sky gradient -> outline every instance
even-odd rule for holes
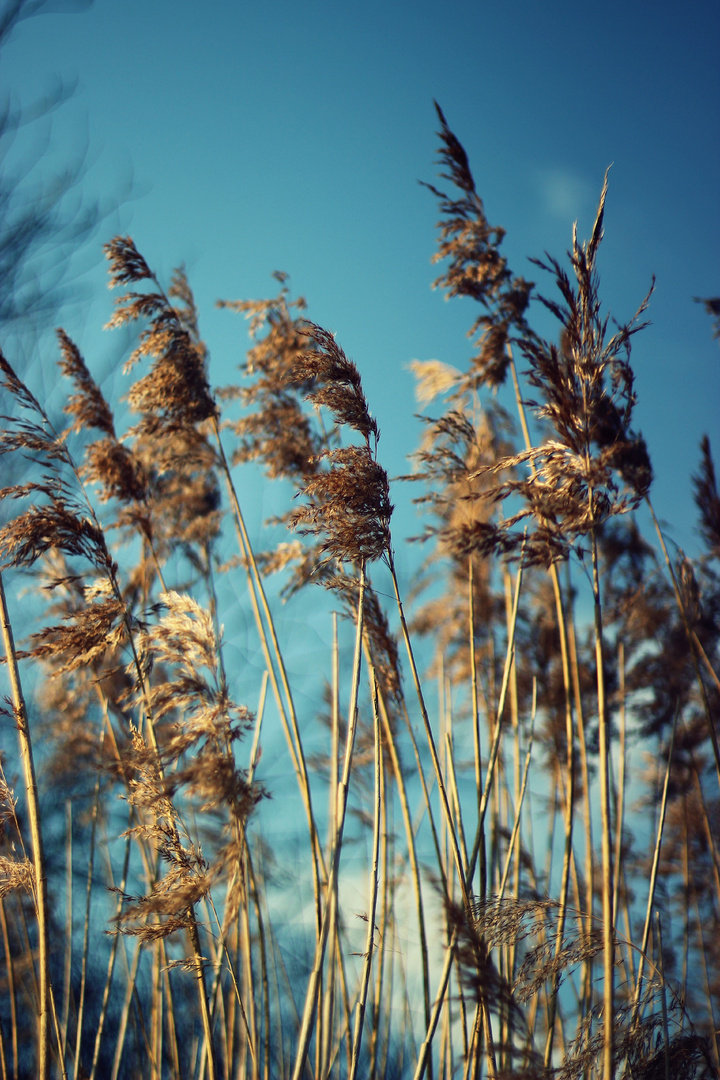
[[[293,294],[307,297],[309,318],[333,330],[362,373],[367,396],[382,430],[380,457],[391,475],[403,473],[420,434],[409,361],[436,358],[463,368],[471,351],[465,335],[477,313],[471,300],[446,303],[432,288],[437,207],[418,179],[437,183],[435,98],[467,152],[490,222],[507,230],[503,249],[514,272],[539,280],[527,256],[565,255],[575,219],[582,239],[591,229],[605,169],[612,164],[600,272],[605,307],[621,322],[630,318],[657,276],[648,329],[633,340],[638,404],[636,424],[646,436],[656,476],[652,497],[673,538],[691,551],[695,545],[690,475],[697,467],[699,437],[707,431],[717,456],[720,446],[720,358],[707,315],[692,298],[720,295],[720,79],[718,75],[720,8],[702,0],[681,11],[675,3],[464,2],[329,3],[324,0],[272,0],[259,4],[97,0],[85,12],[66,14],[61,1],[20,25],[3,52],[0,85],[22,107],[61,84],[76,87],[66,104],[20,133],[12,152],[18,162],[36,156],[35,178],[84,158],[82,196],[108,212],[79,263],[86,300],[60,316],[109,394],[123,392],[115,341],[99,330],[112,313],[100,245],[116,232],[128,233],[163,280],[183,261],[196,294],[215,386],[231,382],[248,344],[242,319],[214,307],[215,301],[274,295],[273,270],[289,272]],[[420,528],[409,505],[414,490],[395,490],[397,539]],[[272,493],[257,488],[255,521],[274,509]],[[56,350],[48,338],[31,363],[48,371]],[[537,328],[554,336],[554,322],[538,308]]]

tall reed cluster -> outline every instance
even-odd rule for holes
[[[0,449],[20,480],[3,486],[0,593],[8,692],[2,709],[0,1067],[2,1077],[300,1078],[685,1078],[720,1076],[720,758],[717,730],[720,695],[720,501],[709,439],[704,436],[694,484],[703,549],[693,562],[661,531],[652,508],[650,454],[634,424],[635,390],[630,357],[650,296],[626,324],[611,326],[600,304],[598,269],[608,178],[588,242],[573,234],[567,260],[535,260],[544,288],[512,273],[501,250],[504,231],[489,224],[465,151],[438,108],[443,189],[426,185],[440,203],[438,288],[478,304],[466,370],[435,361],[414,364],[419,399],[432,410],[407,481],[417,485],[425,558],[412,595],[404,598],[395,565],[391,484],[382,462],[382,441],[357,368],[332,334],[309,320],[282,273],[273,299],[220,303],[248,318],[251,342],[236,385],[214,391],[192,291],[182,269],[165,289],[131,239],[117,236],[106,247],[112,288],[123,288],[107,327],[133,327],[124,410],[107,400],[74,341],[58,330],[59,367],[67,388],[64,420],[56,419],[1,355],[4,413]],[[256,463],[295,498],[256,551],[246,523],[238,472]],[[328,621],[329,655],[299,656],[283,639],[280,600]],[[231,664],[223,626],[239,615],[251,621],[259,663]],[[281,738],[284,783],[273,782],[262,752]],[[532,327],[541,304],[557,319],[557,333],[547,340]]]

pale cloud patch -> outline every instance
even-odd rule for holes
[[[576,221],[584,218],[595,210],[600,191],[601,184],[596,189],[590,181],[571,170],[558,167],[545,167],[536,169],[535,174],[536,185],[543,205],[547,213],[564,221]]]

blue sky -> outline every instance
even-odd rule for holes
[[[101,331],[113,311],[101,245],[117,232],[128,233],[164,281],[184,261],[196,295],[215,386],[231,383],[249,345],[243,318],[215,308],[215,300],[257,298],[275,294],[274,270],[289,272],[293,291],[308,298],[310,318],[332,330],[362,372],[366,394],[382,431],[379,456],[391,475],[404,474],[421,435],[409,362],[435,358],[463,368],[472,351],[465,334],[478,313],[470,301],[447,302],[432,288],[438,212],[433,197],[417,180],[437,182],[435,98],[465,147],[490,221],[507,229],[503,249],[514,272],[535,278],[528,256],[565,255],[576,219],[581,238],[589,236],[605,171],[612,162],[600,269],[605,306],[622,322],[631,317],[657,275],[650,327],[634,339],[638,425],[645,434],[656,474],[652,500],[672,539],[692,553],[697,547],[690,475],[698,466],[700,436],[707,431],[720,462],[720,354],[704,311],[692,297],[720,295],[720,9],[715,0],[686,5],[609,0],[602,4],[529,0],[384,0],[265,0],[251,4],[226,0],[97,0],[81,14],[51,13],[74,0],[52,0],[49,12],[22,23],[0,56],[0,88],[25,107],[61,84],[76,89],[62,108],[20,131],[5,166],[36,160],[26,186],[84,158],[79,197],[100,203],[107,215],[68,271],[84,298],[59,316],[112,399],[125,392],[119,335]],[[276,613],[298,708],[304,718],[317,718],[317,662],[327,669],[330,622],[322,605],[301,598]],[[243,682],[237,696],[254,709],[264,664],[240,575],[229,575],[224,581],[225,663]],[[394,532],[401,583],[406,592],[421,554],[401,540],[422,530],[412,505],[413,485],[393,485]],[[261,521],[288,506],[288,492],[245,472],[239,485],[253,540],[262,549]],[[53,373],[58,348],[48,333],[21,366],[59,409],[63,392]],[[278,727],[265,724],[262,779],[278,792],[292,789],[291,769]],[[327,738],[320,725],[307,724],[307,753]],[[274,829],[302,830],[301,818],[275,816]],[[554,336],[554,321],[538,309],[538,329]]]
[[[715,2],[673,3],[482,2],[273,0],[253,4],[188,0],[97,0],[86,12],[66,14],[52,9],[21,24],[3,52],[0,85],[23,105],[61,81],[76,91],[51,117],[21,132],[13,152],[18,158],[42,147],[34,176],[86,155],[82,195],[111,209],[80,263],[87,300],[60,318],[110,392],[122,393],[115,340],[99,331],[112,309],[99,245],[117,231],[128,232],[162,278],[184,261],[197,297],[215,385],[230,382],[248,344],[242,319],[214,308],[215,300],[263,297],[275,293],[274,269],[289,272],[293,291],[308,298],[309,317],[333,330],[358,365],[383,435],[379,454],[391,475],[404,472],[419,435],[409,361],[436,358],[463,367],[471,350],[465,334],[477,313],[470,301],[447,303],[433,290],[436,205],[418,179],[436,181],[436,98],[465,147],[490,221],[508,230],[503,248],[515,273],[537,277],[526,257],[565,253],[575,219],[581,238],[589,234],[605,169],[613,162],[600,267],[605,304],[619,320],[628,320],[657,276],[650,327],[635,339],[633,354],[639,400],[637,422],[647,439],[656,474],[653,499],[673,538],[691,551],[695,545],[690,474],[697,466],[699,437],[706,431],[720,454],[720,357],[705,311],[691,298],[720,294],[720,80],[718,69],[720,10]],[[415,491],[397,490],[398,534],[418,531],[408,503]],[[255,486],[251,514],[259,525],[276,496]],[[45,341],[35,359],[35,376],[54,359],[53,341]],[[552,335],[555,326],[541,314],[540,328]]]

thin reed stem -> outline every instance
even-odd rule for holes
[[[69,798],[66,803],[66,881],[65,888],[66,922],[65,958],[62,1008],[60,1025],[62,1034],[62,1047],[67,1047],[71,986],[72,967],[73,909],[72,899],[73,895],[73,847],[72,824],[72,803]]]
[[[307,815],[313,863],[317,926],[319,931],[321,922],[320,879],[326,873],[312,805],[311,786],[293,698],[271,611],[232,478],[230,468],[222,444],[218,422],[215,416],[213,426],[242,553],[247,563],[251,597],[257,628],[290,752]]]
[[[127,980],[126,991],[117,1031],[113,1061],[110,1080],[118,1080],[119,1072],[124,1049],[127,1030],[133,998],[136,992],[136,981],[142,950],[138,943],[135,949]]]
[[[87,975],[87,967],[90,938],[90,921],[97,823],[99,806],[100,786],[100,778],[98,774],[94,793],[91,824],[90,846],[86,892],[85,913],[83,931],[83,943],[81,957],[81,971],[80,996],[77,1013],[77,1022],[75,1052],[75,1067],[74,1072],[75,1080],[79,1077],[81,1065],[81,1050]]]
[[[606,707],[604,661],[603,629],[598,556],[596,532],[591,532],[595,645],[599,736],[599,757],[602,865],[603,870],[602,889],[603,933],[603,995],[604,1043],[603,1072],[605,1080],[614,1080],[614,960],[613,865],[610,780],[609,771],[609,729]],[[588,497],[592,507],[592,488]]]
[[[360,569],[355,654],[353,668],[353,678],[349,709],[346,742],[342,776],[338,788],[337,826],[333,844],[332,857],[326,892],[326,903],[317,944],[313,969],[307,986],[304,1011],[300,1030],[292,1080],[299,1080],[304,1070],[313,1030],[319,986],[321,979],[326,946],[330,930],[330,906],[327,899],[335,890],[339,867],[346,813],[353,754],[358,718],[358,700],[362,651],[365,580],[365,567],[363,562]]]
[[[95,1080],[97,1070],[110,997],[117,954],[121,936],[115,933],[112,940],[101,1004],[94,1044],[92,1062],[89,1080]],[[126,836],[124,860],[119,889],[119,895],[116,908],[116,919],[120,916],[123,904],[123,895],[126,889],[131,849],[131,837]]]
[[[618,668],[620,681],[619,690],[620,707],[619,756],[619,771],[615,831],[616,835],[615,858],[615,866],[617,870],[614,881],[613,906],[613,911],[617,913],[618,908],[619,874],[622,858],[625,799],[626,736],[625,665],[625,656],[624,645],[621,641],[618,646]]]
[[[34,872],[33,895],[38,925],[39,959],[39,995],[37,1003],[38,1029],[37,1040],[37,1080],[48,1080],[50,1064],[50,996],[52,992],[49,970],[49,938],[47,876],[42,837],[39,798],[29,720],[21,683],[5,593],[2,572],[0,572],[0,605],[4,648],[24,772]],[[58,1029],[58,1045],[61,1046]]]
[[[482,799],[482,755],[480,737],[480,725],[478,691],[478,679],[475,637],[474,567],[472,553],[468,558],[468,632],[471,672],[471,711],[473,731],[475,786],[479,819]],[[484,825],[479,840],[480,849],[479,872],[479,895],[483,898],[486,893],[486,859]]]
[[[566,764],[567,782],[565,794],[565,841],[560,892],[560,905],[557,926],[555,958],[558,958],[562,949],[570,874],[573,852],[573,828],[575,808],[575,746],[570,677],[570,663],[565,614],[557,567],[554,565],[549,569],[555,597],[557,625],[559,636],[565,706],[566,736]],[[561,971],[559,968],[553,979],[549,1000],[548,1032],[545,1050],[544,1065],[547,1070],[551,1065],[555,1026],[555,1014],[558,1002],[558,993]]]
[[[480,847],[499,751],[507,691],[509,684],[514,654],[516,629],[523,572],[522,561],[517,575],[513,606],[510,622],[503,676],[498,702],[493,739],[488,757],[485,779],[479,812],[475,840],[469,862],[468,881],[472,878]]]
[[[10,945],[6,907],[4,898],[0,898],[0,923],[2,930],[5,959],[5,969],[8,986],[8,992],[10,1011],[12,1055],[12,1070],[13,1080],[17,1080],[19,1064],[18,1037],[18,1023],[15,976],[15,964]],[[4,1068],[7,1072],[6,1055],[3,1051]]]
[[[378,702],[383,728],[384,741],[391,760],[392,772],[397,788],[407,845],[407,856],[409,861],[417,916],[420,954],[423,982],[423,994],[426,1027],[430,1021],[430,992],[428,947],[421,878],[414,830],[412,824],[406,783],[399,756],[396,737],[391,726],[383,696],[379,693]],[[369,649],[365,642],[365,656],[369,671],[376,682]]]
[[[670,1042],[668,1016],[666,983],[665,983],[661,920],[660,913],[656,910],[655,917],[657,936],[658,967],[661,983],[660,989],[662,1009],[665,1080],[671,1080],[670,1047]]]
[[[506,885],[513,858],[517,859],[515,845],[520,833],[523,805],[527,786],[533,746],[535,720],[536,700],[536,683],[534,686],[530,733],[526,753],[521,786],[515,810],[513,829],[508,846],[506,860],[497,896],[502,899],[504,895]]]
[[[669,748],[659,812],[658,824],[649,884],[647,907],[642,939],[639,949],[639,959],[633,1003],[630,1020],[630,1027],[634,1026],[638,1020],[642,999],[644,966],[646,959],[651,925],[652,911],[655,900],[655,891],[660,862],[660,856],[667,805],[675,735],[679,712],[676,710]]]
[[[353,1037],[352,1062],[348,1080],[355,1080],[358,1072],[365,1013],[373,957],[375,953],[376,916],[379,874],[380,831],[382,796],[382,751],[377,686],[375,685],[372,692],[373,713],[375,798],[374,796],[373,834],[369,886],[369,909],[367,917],[368,927],[360,991],[356,1007],[355,1027]]]
[[[466,907],[470,907],[470,897],[467,891],[467,884],[451,810],[425,702],[399,589],[392,552],[388,552],[387,557],[400,619],[403,638],[406,646],[414,683],[437,784],[456,871]]]

